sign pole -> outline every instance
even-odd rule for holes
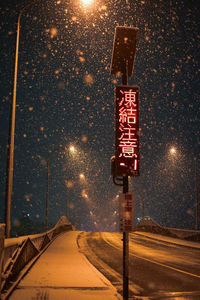
[[[129,290],[129,271],[128,267],[129,255],[129,233],[127,232],[123,232],[123,300],[128,300]],[[123,68],[124,70],[122,76],[122,84],[124,85],[128,85],[128,60],[126,60],[125,59]],[[129,188],[128,183],[128,176],[123,176],[123,192],[124,194],[128,193]]]
[[[129,271],[128,267],[129,255],[129,232],[123,232],[123,298],[124,300],[128,300],[129,290],[129,286],[128,288],[129,282]],[[123,179],[123,192],[124,194],[128,193],[128,176],[124,176]]]
[[[119,186],[123,186],[123,192],[122,203],[120,203],[120,229],[123,233],[123,300],[128,300],[129,291],[128,287],[129,283],[129,272],[128,268],[129,254],[129,231],[132,231],[132,220],[130,215],[133,209],[132,203],[134,199],[127,194],[129,189],[128,182],[128,176],[139,176],[139,160],[138,111],[138,101],[139,87],[128,87],[128,78],[133,72],[134,59],[135,59],[136,44],[138,28],[132,27],[124,27],[118,26],[115,31],[115,35],[111,67],[111,74],[115,75],[121,72],[122,78],[122,86],[116,87],[115,97],[116,101],[115,122],[115,133],[116,137],[115,156],[111,158],[111,172],[113,176],[113,183]],[[122,175],[122,179],[118,177]]]

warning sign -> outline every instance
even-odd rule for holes
[[[119,227],[120,232],[129,232],[134,231],[135,225],[135,199],[134,194],[120,194],[119,197]]]

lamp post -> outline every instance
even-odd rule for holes
[[[50,151],[48,152],[47,167],[47,175],[46,179],[47,177],[46,184],[46,207],[45,228],[47,232],[48,230],[48,222],[49,208],[48,210],[49,206],[49,186],[50,170],[50,158],[52,154],[58,151],[58,149],[54,149],[56,150]]]
[[[68,217],[69,217],[68,214],[68,196],[67,192],[68,194],[67,185],[66,188],[66,200],[65,204],[66,202],[65,209],[65,214],[67,219],[69,220]]]
[[[192,155],[194,163],[194,189],[195,205],[195,229],[198,230],[199,230],[199,209],[198,192],[198,162],[197,158],[193,152],[192,151],[188,151],[184,150],[184,152],[189,153],[187,154]],[[170,150],[170,152],[172,155],[176,154],[176,148],[172,147]]]
[[[48,231],[48,214],[49,198],[49,185],[50,169],[50,155],[53,153],[51,152],[48,153],[47,166],[47,170],[46,185],[46,207],[45,222],[45,230]]]
[[[12,198],[13,180],[13,173],[14,151],[14,146],[15,126],[16,104],[16,93],[17,83],[18,61],[19,43],[20,27],[20,23],[21,17],[24,11],[28,8],[41,0],[34,0],[23,7],[20,11],[18,15],[17,24],[17,31],[16,40],[15,55],[14,74],[13,85],[12,98],[10,112],[9,138],[8,146],[7,165],[7,171],[6,188],[5,209],[5,234],[7,238],[10,237],[11,223],[11,202]]]
[[[35,0],[26,4],[19,12],[17,20],[16,42],[15,51],[14,73],[13,82],[13,87],[11,103],[10,108],[9,132],[9,136],[7,156],[7,167],[6,182],[5,205],[5,235],[7,238],[10,237],[11,223],[11,207],[12,197],[13,183],[13,179],[14,151],[14,147],[15,127],[16,105],[16,98],[17,82],[18,64],[19,48],[20,26],[21,17],[24,11],[41,0]],[[83,4],[87,7],[90,3],[91,5],[92,0],[82,0]]]
[[[51,155],[55,153],[56,151],[57,153],[59,149],[55,149],[52,151],[53,150],[49,150],[48,154],[47,163],[47,167],[46,184],[46,206],[45,223],[45,228],[47,232],[48,230],[48,223],[49,207],[49,190],[50,174],[50,159]],[[66,217],[67,215],[67,207],[66,209]],[[66,201],[66,207],[67,205],[67,199]]]
[[[50,161],[51,155],[58,151],[60,149],[55,149],[52,151],[53,150],[49,150],[48,154],[47,163],[47,167],[46,184],[46,206],[45,223],[45,228],[47,232],[48,230],[48,224],[49,206],[49,191],[50,173]],[[67,189],[67,185],[66,187],[66,216],[68,219],[68,204]],[[73,153],[77,150],[76,149],[73,145],[68,148],[69,152]],[[66,150],[67,150],[66,146],[65,149]]]

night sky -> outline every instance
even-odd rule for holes
[[[110,70],[115,26],[132,26],[139,27],[134,73],[129,80],[129,85],[138,85],[140,89],[140,177],[130,179],[130,191],[136,194],[136,216],[141,218],[141,204],[144,200],[145,214],[165,226],[194,229],[195,225],[194,192],[194,166],[192,152],[199,158],[200,137],[199,82],[200,58],[200,15],[199,0],[124,1],[94,0],[90,6],[86,7],[78,0],[42,0],[27,9],[22,15],[20,37],[14,161],[14,181],[12,203],[12,226],[17,226],[21,218],[28,215],[33,222],[45,222],[46,178],[48,152],[57,149],[50,157],[49,222],[56,222],[65,212],[66,196],[69,203],[69,218],[79,229],[98,231],[118,231],[118,204],[117,195],[123,189],[114,185],[110,173],[110,159],[114,152],[114,87],[121,84],[121,77],[116,77],[110,74]],[[0,40],[1,44],[0,63],[1,70],[0,77],[0,173],[1,177],[0,188],[0,222],[4,222],[4,213],[7,149],[9,126],[9,114],[12,90],[17,16],[21,8],[31,1],[15,0],[2,0],[0,6]],[[176,147],[176,153],[173,157],[169,153],[170,146]],[[72,145],[76,148],[73,154],[69,149]],[[86,178],[78,177],[82,172]]]

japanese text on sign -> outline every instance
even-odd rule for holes
[[[121,176],[139,176],[139,137],[138,133],[139,129],[139,87],[121,86],[117,86],[116,89],[116,149],[115,153],[116,161],[116,175]]]
[[[134,230],[135,226],[135,203],[134,194],[120,194],[119,197],[119,228],[120,232],[130,232]]]

